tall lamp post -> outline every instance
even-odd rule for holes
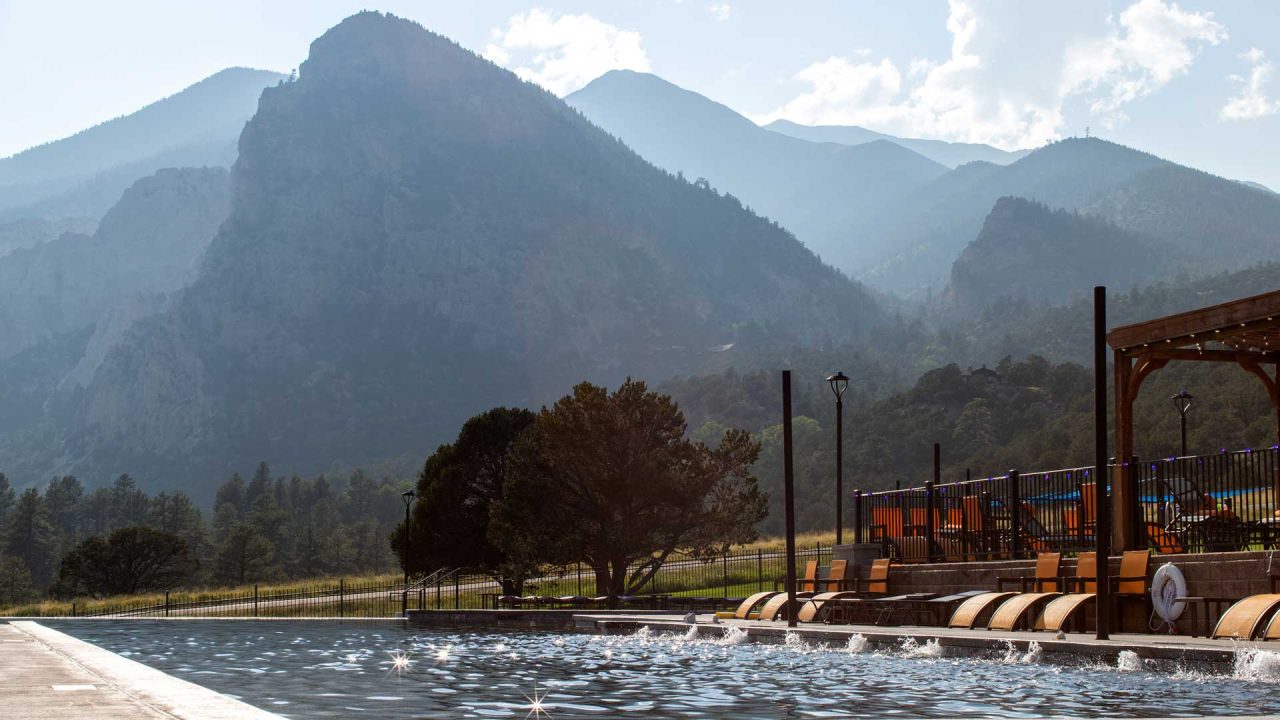
[[[842,480],[842,396],[847,388],[850,379],[840,371],[826,378],[836,399],[836,500],[835,504],[836,520],[836,545],[842,544],[843,515],[842,506],[843,495]]]
[[[411,520],[410,515],[410,508],[417,494],[413,490],[409,490],[401,494],[405,507],[405,517],[404,550],[403,556],[404,566],[404,584],[407,590],[409,583],[409,556],[411,544],[410,525]]]
[[[1187,456],[1187,424],[1186,415],[1192,403],[1193,396],[1184,389],[1172,396],[1171,400],[1174,404],[1180,415],[1181,437],[1181,457]]]

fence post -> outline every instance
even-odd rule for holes
[[[256,617],[258,616],[258,586],[256,583],[253,590],[253,616]]]
[[[755,548],[755,592],[764,592],[764,551],[759,548]]]
[[[862,536],[863,521],[862,514],[862,490],[854,490],[854,508],[855,512],[854,525],[854,543],[860,543],[864,542]]]
[[[728,559],[728,551],[722,557],[722,572],[724,588],[724,598],[728,599],[729,595]]]
[[[1012,535],[1011,542],[1013,559],[1021,559],[1023,547],[1022,538],[1021,507],[1020,478],[1017,469],[1012,469],[1008,471],[1010,514],[1010,524]]]
[[[73,600],[72,607],[72,616],[75,617],[77,616],[77,605]]]
[[[1131,472],[1129,473],[1130,483],[1128,495],[1130,504],[1129,509],[1131,521],[1130,525],[1131,536],[1126,539],[1126,549],[1145,549],[1149,545],[1145,536],[1145,520],[1142,516],[1139,488],[1139,482],[1142,468],[1138,456],[1134,455],[1130,459]]]
[[[934,480],[927,480],[925,484],[925,511],[926,515],[925,522],[926,554],[929,562],[935,561],[934,548],[934,536],[935,532],[934,513],[935,504],[934,491]]]
[[[456,571],[454,574],[454,580],[455,610],[460,609],[460,584],[459,575]]]
[[[441,583],[439,579],[436,580],[435,595],[435,605],[437,610],[441,609]]]
[[[344,619],[345,615],[344,603],[345,587],[345,582],[343,578],[340,578],[339,583],[339,617]]]
[[[407,607],[408,591],[407,587],[402,590],[402,617],[407,617]]]
[[[165,591],[164,609],[164,613],[165,617],[168,617],[170,613],[170,594],[168,590]]]
[[[577,561],[577,594],[579,597],[583,596],[582,571],[582,565],[581,561]]]

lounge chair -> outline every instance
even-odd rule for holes
[[[1075,578],[1064,579],[1064,585],[1073,585],[1076,591],[1056,597],[1047,604],[1033,628],[1039,630],[1059,631],[1075,612],[1087,602],[1096,598],[1097,575],[1096,552],[1081,552],[1077,559]]]
[[[967,618],[953,618],[952,622],[967,620],[972,624],[987,609],[978,603],[979,598],[998,606],[993,608],[987,629],[1010,630],[1026,624],[1026,615],[1058,595],[1061,555],[1055,552],[1037,554],[1034,576],[997,577],[997,592],[989,595],[975,597],[973,606],[967,608],[963,603],[957,613],[964,610],[972,615]],[[1004,594],[1003,589],[1006,584],[1017,582],[1023,592]]]
[[[1212,634],[1212,638],[1230,638],[1244,640],[1252,639],[1263,626],[1264,622],[1280,607],[1280,593],[1266,593],[1249,596],[1235,603],[1221,616]],[[1268,635],[1275,624],[1274,618],[1268,626]]]
[[[774,591],[765,591],[753,594],[741,602],[738,606],[733,615],[734,619],[758,619],[759,613],[756,607],[781,593]]]
[[[1176,536],[1157,523],[1147,522],[1146,527],[1149,546],[1160,554],[1180,554],[1186,552]]]
[[[782,592],[769,599],[761,608],[758,615],[758,620],[772,621],[776,619],[788,619],[787,605],[788,603],[788,593]],[[811,591],[796,592],[796,600],[807,600],[815,594]]]
[[[858,579],[855,590],[832,594],[824,599],[821,604],[814,603],[814,608],[810,612],[811,619],[829,622],[848,622],[851,610],[862,602],[887,595],[889,591],[890,575],[893,560],[886,558],[873,560],[867,579]],[[805,616],[803,607],[800,613],[796,618],[802,620]]]
[[[818,593],[814,595],[802,606],[797,615],[797,620],[801,622],[813,622],[825,619],[827,602],[831,600],[856,597],[862,593],[858,590],[843,590],[846,585],[847,560],[833,560],[828,577],[817,581],[818,584],[824,584],[828,587],[834,585],[838,590]],[[877,572],[876,565],[883,563],[883,578],[887,583],[888,560],[874,560],[872,574],[874,580]]]
[[[1000,604],[1018,594],[1014,592],[988,592],[975,595],[965,600],[957,607],[948,623],[948,627],[957,628],[972,629],[983,620],[984,616],[998,608]]]

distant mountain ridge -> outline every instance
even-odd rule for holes
[[[97,477],[127,469],[146,483],[186,483],[196,497],[211,490],[202,484],[262,458],[301,473],[407,455],[419,458],[453,434],[461,420],[488,406],[547,403],[583,379],[614,384],[628,375],[654,379],[697,368],[702,359],[754,348],[864,341],[884,314],[863,288],[821,262],[783,229],[743,209],[739,202],[656,169],[548,93],[406,20],[367,11],[347,19],[315,41],[296,81],[267,89],[241,137],[229,216],[207,250],[198,278],[165,312],[139,321],[106,356],[90,382],[41,431],[0,442],[0,455],[15,459],[9,474],[42,477],[55,470]]]
[[[164,167],[229,166],[236,158],[236,141],[245,122],[254,113],[261,90],[286,78],[278,73],[246,68],[231,68],[219,72],[171,96],[155,102],[131,114],[110,120],[62,139],[31,148],[0,160],[0,218],[32,217],[53,218],[72,216],[100,217],[134,181]]]
[[[903,138],[874,131],[858,126],[806,125],[780,119],[763,126],[767,130],[797,138],[817,142],[828,142],[849,145],[858,145],[879,140],[885,140],[900,145],[949,168],[954,168],[967,163],[979,161],[1002,165],[1007,165],[1028,154],[1029,150],[1007,151],[986,144],[957,142],[917,138]]]
[[[1101,218],[1175,252],[1188,265],[1195,262],[1202,273],[1233,269],[1280,256],[1280,198],[1206,173],[1179,166],[1150,154],[1098,139],[1071,138],[1048,145],[1005,167],[978,162],[963,166],[887,206],[863,228],[880,240],[883,257],[859,277],[878,287],[920,298],[928,286],[940,291],[952,263],[981,230],[985,218],[1000,197],[1013,196],[1033,200],[1055,209],[1078,210]]]
[[[712,186],[735,195],[752,208],[788,228],[813,251],[847,271],[857,263],[857,253],[865,240],[853,230],[883,205],[945,174],[946,167],[890,141],[879,140],[853,146],[811,142],[766,130],[727,107],[647,73],[617,70],[609,72],[564,99],[592,122],[617,137],[649,161],[672,172],[681,172],[689,178],[705,178]]]

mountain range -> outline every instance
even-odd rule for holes
[[[612,384],[630,375],[657,379],[726,353],[864,339],[883,314],[865,289],[821,262],[789,233],[732,198],[657,169],[543,90],[405,19],[369,12],[350,17],[314,42],[296,81],[267,88],[240,139],[229,212],[206,250],[197,277],[164,311],[139,320],[106,354],[93,377],[59,415],[3,449],[25,475],[72,471],[90,476],[124,469],[153,482],[198,484],[261,458],[306,472],[403,455],[416,457],[451,436],[464,418],[493,405],[548,403],[583,378]]]
[[[970,162],[980,161],[1003,165],[1011,163],[1026,155],[1029,150],[1006,151],[986,144],[942,141],[933,139],[903,138],[881,133],[858,126],[811,126],[780,119],[763,126],[767,130],[813,142],[858,145],[883,140],[902,146],[951,169]]]
[[[190,166],[230,167],[236,158],[236,145],[241,129],[254,111],[261,89],[281,81],[286,77],[275,72],[229,67],[169,97],[157,101],[136,112],[100,124],[63,139],[40,145],[0,160],[0,222],[23,218],[86,218],[96,222],[133,182],[162,168]]]

